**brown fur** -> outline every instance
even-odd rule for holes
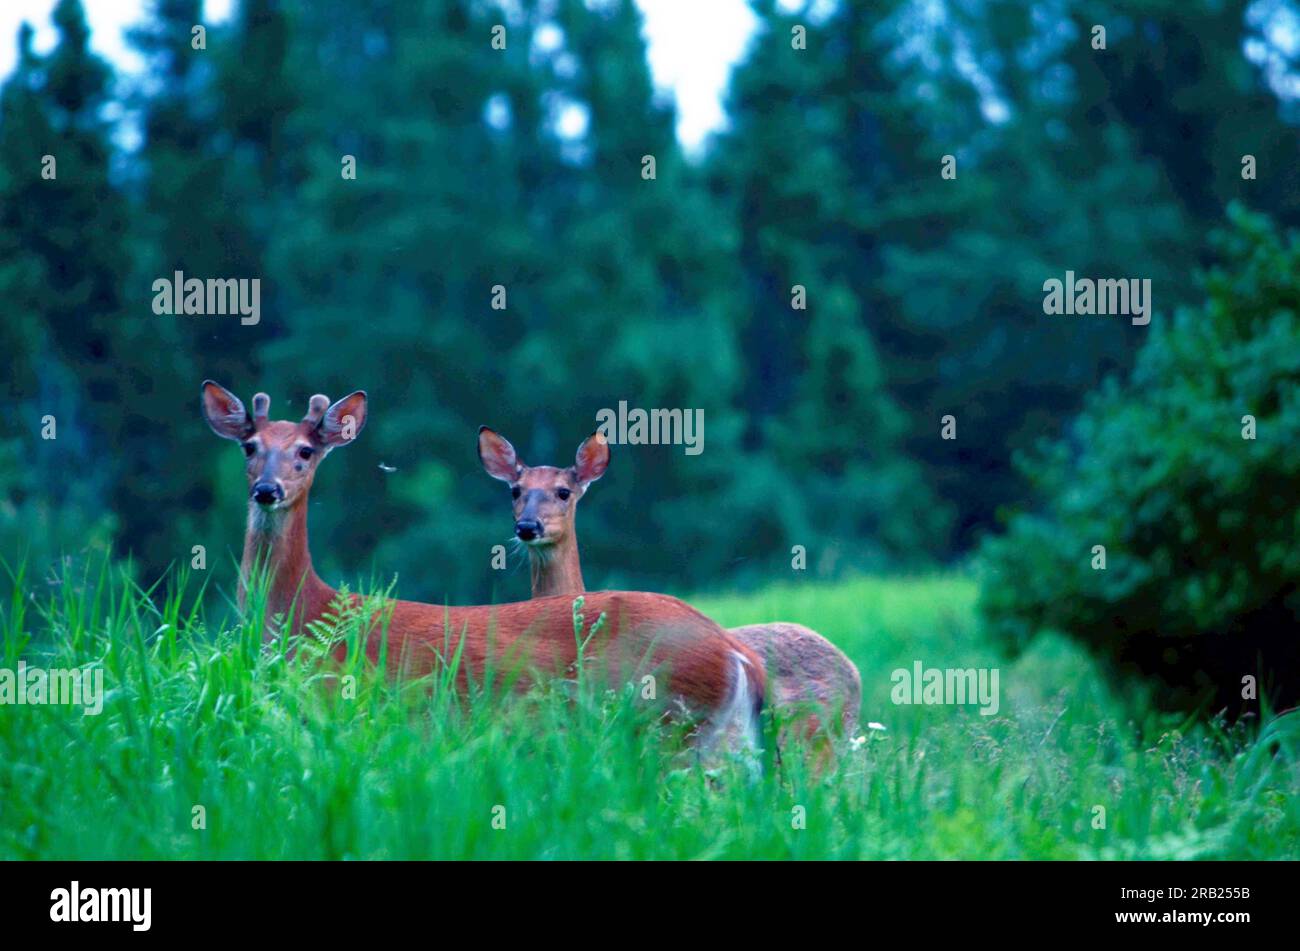
[[[241,606],[246,599],[246,583],[259,560],[271,566],[268,616],[293,610],[295,631],[324,614],[338,594],[315,573],[308,548],[307,500],[318,462],[331,450],[352,440],[366,423],[366,394],[357,392],[322,411],[325,397],[314,397],[308,417],[298,423],[253,418],[235,396],[208,381],[203,386],[203,414],[217,434],[252,447],[247,469],[249,488],[273,482],[283,490],[283,498],[268,506],[251,499],[240,584]],[[641,592],[603,591],[586,595],[583,611],[589,628],[604,613],[607,624],[586,649],[587,664],[621,678],[634,671],[658,670],[666,677],[670,697],[707,716],[727,703],[734,689],[737,655],[742,659],[751,692],[761,699],[765,685],[761,663],[752,652],[695,609],[672,597]],[[528,686],[533,670],[545,675],[563,674],[574,664],[577,652],[572,617],[572,595],[488,606],[450,607],[406,601],[394,601],[387,627],[387,654],[390,670],[417,676],[452,658],[463,639],[459,683],[482,676],[489,663],[519,672],[518,687]],[[377,623],[366,644],[367,657],[379,660],[382,636]],[[257,394],[253,406],[262,410],[264,394]],[[313,450],[307,459],[298,455],[305,447]]]
[[[582,593],[585,589],[578,556],[575,526],[577,505],[589,485],[604,473],[610,458],[609,445],[601,433],[593,433],[579,446],[573,467],[524,466],[509,442],[487,427],[480,427],[478,445],[480,459],[488,473],[510,485],[513,498],[512,509],[517,526],[524,517],[536,520],[542,527],[542,535],[528,543],[533,598]]]
[[[527,543],[533,598],[581,594],[585,589],[581,570],[575,527],[576,507],[590,482],[604,474],[610,460],[607,445],[594,434],[579,447],[575,465],[565,469],[549,466],[527,466],[520,461],[509,441],[484,426],[479,433],[479,454],[489,474],[521,490],[512,503],[516,523],[526,511],[540,518],[545,529],[538,541]],[[857,729],[862,685],[857,667],[830,641],[805,626],[786,621],[732,628],[727,632],[764,660],[774,706],[793,716],[800,730],[810,737],[822,731],[822,717],[838,712],[839,723],[830,725],[835,733],[853,736]],[[562,488],[570,490],[569,500],[561,500],[557,493]]]
[[[802,719],[810,736],[821,730],[821,716],[838,712],[842,735],[853,737],[856,733],[861,699],[861,675],[850,659],[832,643],[816,632],[802,625],[786,622],[772,622],[728,629],[728,633],[743,643],[764,660],[773,706],[779,709],[804,710]]]

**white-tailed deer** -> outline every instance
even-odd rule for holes
[[[485,426],[478,431],[478,454],[487,473],[511,486],[516,537],[527,547],[534,598],[583,593],[584,588],[575,529],[576,506],[590,485],[607,471],[611,451],[602,433],[593,433],[578,448],[574,465],[566,468],[524,465],[507,439]],[[861,695],[859,670],[836,646],[809,628],[794,623],[776,622],[733,628],[727,632],[764,659],[772,704],[793,712],[806,734],[819,734],[825,714],[838,714],[840,724],[828,723],[824,725],[851,738],[856,734]]]
[[[251,414],[236,396],[209,380],[202,385],[202,412],[209,425],[220,436],[237,442],[245,455],[249,505],[239,593],[241,606],[255,565],[270,571],[267,616],[292,614],[295,633],[323,615],[339,595],[314,572],[307,542],[308,496],[320,461],[332,450],[353,440],[368,420],[366,393],[358,391],[332,404],[323,394],[311,397],[307,414],[300,422],[268,420],[269,397],[262,392],[253,397]],[[662,675],[660,698],[680,702],[702,719],[700,746],[755,741],[766,684],[760,659],[708,618],[676,598],[650,593],[613,591],[587,594],[583,610],[589,619],[604,613],[606,622],[584,653],[584,668],[605,673],[619,683],[630,673]],[[462,690],[472,675],[481,682],[486,665],[521,671],[516,685],[526,688],[534,671],[543,676],[565,676],[578,660],[571,595],[501,605],[454,607],[406,601],[389,602],[386,628],[388,665],[400,674],[419,675],[435,670],[461,650],[457,679]],[[377,663],[384,634],[376,623],[366,642],[366,655]]]

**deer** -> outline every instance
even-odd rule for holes
[[[253,396],[251,412],[228,390],[208,379],[201,386],[202,415],[217,436],[237,443],[246,458],[248,510],[238,592],[239,609],[246,610],[248,589],[256,571],[267,574],[266,617],[291,617],[291,634],[312,633],[312,622],[321,620],[341,596],[314,571],[308,543],[308,498],[320,463],[330,452],[355,440],[368,421],[368,396],[360,389],[333,403],[322,393],[310,397],[307,414],[299,421],[268,419],[270,396],[260,392]],[[583,668],[615,678],[652,670],[657,683],[665,683],[670,717],[686,711],[695,725],[690,744],[703,752],[757,752],[766,678],[760,658],[709,618],[677,598],[647,592],[603,591],[584,594],[584,611],[606,618],[584,648]],[[471,676],[481,681],[490,664],[520,671],[514,687],[524,691],[541,678],[561,678],[573,671],[579,660],[573,596],[566,594],[513,603],[456,607],[401,600],[386,602],[383,624],[372,624],[365,641],[365,654],[372,664],[385,657],[390,670],[402,676],[419,676],[440,670],[459,653],[455,686],[467,690]],[[279,633],[268,623],[263,636],[269,641]],[[344,659],[346,644],[335,648],[335,659]]]
[[[605,474],[612,456],[607,437],[598,429],[579,444],[574,464],[563,468],[546,465],[530,466],[524,464],[509,441],[485,425],[478,431],[478,455],[487,474],[510,485],[515,537],[527,550],[533,598],[582,594],[584,588],[575,527],[577,506],[591,485]],[[774,622],[731,628],[727,633],[764,660],[772,705],[791,713],[809,739],[829,732],[855,738],[861,697],[861,678],[856,666],[840,649],[812,629],[792,622]],[[838,712],[839,722],[822,723],[825,714]]]

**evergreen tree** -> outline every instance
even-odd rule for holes
[[[127,215],[123,199],[110,180],[110,131],[101,111],[111,92],[112,71],[89,50],[85,16],[77,0],[61,0],[52,14],[59,42],[47,58],[34,54],[29,27],[20,29],[18,65],[0,94],[0,288],[6,299],[5,346],[7,400],[19,413],[19,435],[0,446],[0,485],[7,503],[0,507],[0,529],[8,552],[29,558],[33,572],[42,572],[50,559],[105,539],[113,520],[104,511],[116,508],[121,463],[109,446],[127,449],[133,444],[125,410],[133,397],[131,363],[119,324]]]
[[[883,66],[890,49],[876,22],[899,7],[867,14],[844,4],[822,21],[784,12],[774,3],[754,4],[763,21],[749,57],[734,76],[730,99],[731,129],[715,143],[712,172],[716,190],[727,199],[736,218],[744,280],[738,289],[749,317],[743,329],[748,374],[744,402],[756,433],[771,433],[788,482],[810,480],[806,517],[822,537],[852,537],[856,551],[897,559],[937,545],[947,516],[913,470],[899,460],[901,439],[923,422],[902,416],[885,384],[902,385],[934,348],[922,336],[890,324],[892,302],[881,291],[889,238],[913,219],[934,219],[938,202],[921,197],[920,177],[937,175],[937,161],[918,162],[921,134]],[[880,376],[875,336],[896,363],[893,380]],[[832,498],[848,474],[853,476],[852,500]],[[806,295],[806,311],[793,306],[796,284]],[[796,26],[806,30],[806,48],[797,41]],[[934,439],[937,417],[924,428]]]
[[[132,158],[139,225],[132,280],[132,314],[147,314],[153,331],[149,350],[158,360],[149,372],[155,409],[145,414],[170,432],[165,452],[179,458],[203,458],[212,447],[203,427],[179,424],[194,407],[199,380],[212,377],[230,386],[274,389],[275,381],[265,381],[260,358],[269,340],[283,332],[277,280],[263,260],[283,194],[290,187],[297,160],[282,131],[295,105],[291,79],[283,74],[288,28],[277,3],[243,2],[230,23],[219,27],[202,24],[200,0],[159,0],[130,38],[145,58],[148,70],[133,99],[141,118],[141,141]],[[229,528],[242,523],[243,499],[230,489],[241,477],[233,459],[216,466],[169,466],[161,457],[150,462],[152,488],[189,503],[161,518],[152,518],[142,499],[128,526],[128,536],[147,569],[158,570],[199,543],[212,552],[211,569],[226,579],[235,559],[221,556],[239,548]],[[260,319],[248,325],[238,316],[153,315],[153,282],[161,278],[171,282],[179,271],[185,278],[259,280]],[[197,41],[195,26],[204,26],[203,43]]]

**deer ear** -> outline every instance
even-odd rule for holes
[[[241,441],[252,435],[255,429],[253,420],[242,403],[234,394],[212,381],[208,380],[202,384],[201,397],[202,412],[206,421],[215,433],[224,438]]]
[[[365,424],[367,416],[367,397],[365,391],[357,391],[337,401],[326,409],[316,430],[318,437],[325,446],[331,448],[349,443],[360,433]]]
[[[611,453],[608,441],[605,435],[598,430],[582,442],[577,451],[574,469],[575,477],[584,490],[588,484],[597,480],[605,473],[610,461]]]
[[[502,481],[513,482],[517,480],[523,468],[512,445],[503,437],[486,426],[481,426],[478,435],[478,452],[480,460],[488,474]]]

